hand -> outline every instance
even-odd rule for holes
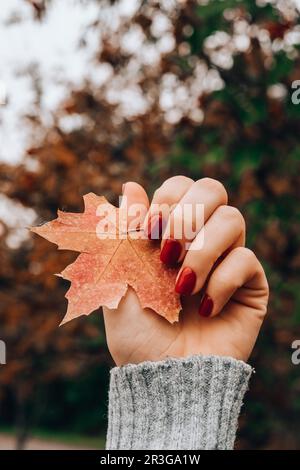
[[[144,226],[146,231],[150,221],[153,227],[155,220],[159,220],[153,208],[157,204],[167,204],[173,208],[167,221],[161,244],[161,260],[168,264],[181,263],[176,284],[176,291],[182,294],[183,309],[178,323],[171,324],[149,309],[142,309],[134,292],[131,288],[116,310],[103,309],[108,347],[116,364],[139,363],[147,360],[156,361],[169,357],[185,357],[196,354],[228,356],[246,361],[251,353],[266,313],[268,298],[268,285],[263,268],[252,251],[244,247],[245,243],[245,222],[240,212],[235,208],[227,205],[227,194],[221,182],[208,178],[204,178],[195,182],[189,178],[182,176],[177,176],[167,180],[155,193]],[[174,232],[175,223],[190,227],[195,226],[197,220],[193,220],[194,214],[182,215],[178,209],[184,204],[204,204],[204,235],[203,239],[203,226],[197,227],[198,231],[187,251],[186,244],[187,240],[182,237],[176,239]],[[127,197],[128,204],[139,203],[149,207],[148,198],[143,188],[135,183],[127,183],[123,192]]]

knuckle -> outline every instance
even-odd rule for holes
[[[229,285],[233,283],[233,281],[232,276],[229,276],[228,273],[221,270],[220,271],[216,270],[212,275],[212,279],[215,284],[216,285],[217,285],[220,290],[225,290],[228,286]]]
[[[269,290],[268,282],[262,265],[252,250],[246,247],[237,247],[232,250],[233,254],[237,255],[240,259],[241,262],[252,267],[254,273],[260,274],[262,277],[263,283],[263,287]]]
[[[220,200],[223,204],[227,204],[228,200],[228,197],[227,192],[223,184],[219,181],[215,179],[207,177],[197,180],[196,184],[198,184],[202,186],[205,186],[207,190],[212,192],[216,194],[220,199]]]
[[[243,216],[239,210],[235,207],[226,205],[222,205],[217,209],[223,217],[232,221],[237,222],[240,227],[241,227],[244,231],[246,226],[244,217]]]
[[[259,274],[262,284],[262,289],[266,291],[267,295],[269,291],[269,289],[268,282],[262,265],[252,250],[246,247],[238,247],[233,250],[234,254],[238,256],[243,264],[246,265],[250,266],[254,274]]]
[[[172,204],[178,200],[178,195],[184,194],[192,185],[194,182],[192,179],[182,175],[178,175],[165,180],[164,182],[154,193],[153,200],[161,202],[162,201],[167,203]]]
[[[247,263],[251,263],[252,265],[255,263],[259,263],[253,251],[246,247],[236,247],[235,249],[234,247],[233,253],[238,256],[241,260]]]
[[[183,175],[177,175],[168,179],[162,184],[161,188],[167,189],[171,187],[178,186],[178,185],[183,186],[188,188],[189,187],[193,184],[194,181],[190,178]]]
[[[159,199],[161,192],[161,187],[160,187],[156,189],[153,194],[153,199],[155,200]]]

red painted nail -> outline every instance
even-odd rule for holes
[[[151,239],[156,240],[161,238],[163,230],[163,224],[162,215],[160,214],[156,214],[149,218],[147,230],[147,235],[149,239]]]
[[[196,275],[194,271],[190,268],[189,267],[185,267],[180,274],[175,286],[175,290],[178,294],[185,295],[189,295],[193,292],[196,282]]]
[[[162,249],[160,256],[160,260],[167,265],[172,266],[176,265],[179,259],[181,253],[182,247],[179,241],[172,239],[167,239]]]
[[[201,302],[199,310],[199,314],[204,317],[208,317],[211,315],[213,308],[213,301],[209,295],[205,294]]]

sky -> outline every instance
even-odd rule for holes
[[[99,86],[106,77],[106,71],[95,65],[92,60],[99,43],[99,31],[89,29],[88,34],[84,34],[86,27],[105,12],[99,10],[99,3],[93,0],[84,1],[80,4],[73,0],[52,0],[45,18],[42,22],[33,20],[33,8],[23,0],[1,0],[0,19],[0,160],[15,164],[21,160],[25,148],[30,138],[29,131],[22,121],[22,115],[33,110],[36,97],[28,71],[29,67],[34,67],[40,72],[42,91],[42,117],[45,122],[51,122],[51,113],[66,95],[66,89],[78,87],[88,78]],[[125,14],[131,14],[138,4],[135,0],[121,0],[118,12]],[[87,43],[86,47],[79,49],[78,45],[83,35]]]
[[[42,78],[44,119],[50,119],[51,111],[57,106],[64,94],[67,81],[79,85],[89,71],[88,65],[90,57],[97,43],[95,37],[89,36],[90,46],[83,51],[78,51],[77,46],[85,26],[96,17],[99,11],[94,2],[89,2],[84,9],[69,0],[55,1],[43,22],[34,21],[31,6],[22,0],[2,0],[0,12],[0,71],[0,101],[2,95],[2,103],[0,107],[0,159],[12,163],[20,161],[29,136],[21,117],[32,109],[36,98],[28,71],[28,67],[33,64],[40,71]],[[21,18],[21,22],[11,20],[15,15]],[[72,7],[70,15],[70,3],[73,3]]]

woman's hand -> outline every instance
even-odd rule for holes
[[[182,176],[176,176],[165,181],[163,185],[155,192],[144,226],[146,232],[162,223],[156,206],[166,204],[172,208],[168,220],[164,220],[164,229],[161,246],[161,261],[167,264],[181,264],[176,284],[176,291],[182,295],[183,310],[180,314],[180,321],[173,325],[149,309],[142,309],[133,290],[129,290],[118,309],[111,311],[104,307],[104,315],[108,347],[113,358],[117,365],[161,360],[167,357],[184,357],[197,354],[228,356],[246,361],[251,353],[266,313],[268,298],[268,285],[263,268],[252,251],[245,247],[245,224],[242,214],[235,208],[227,205],[227,194],[221,182],[208,178],[204,178],[195,182],[189,178]],[[135,183],[126,183],[123,193],[127,197],[127,208],[132,204],[139,203],[149,207],[148,197],[142,187]],[[196,229],[193,240],[177,235],[175,228],[181,225],[186,228]],[[186,211],[179,210],[185,205],[195,206],[203,204],[203,220],[200,224],[195,211]]]

